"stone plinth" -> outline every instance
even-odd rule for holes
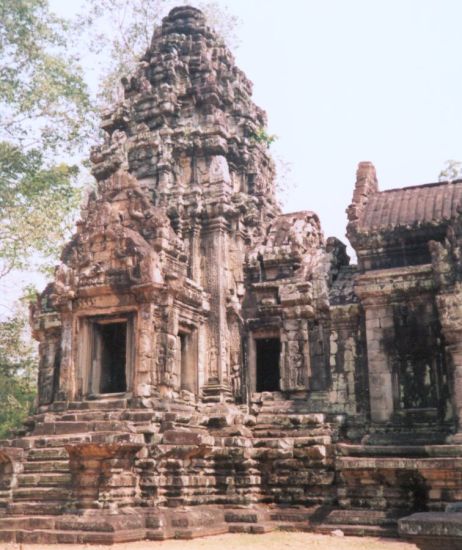
[[[400,535],[416,545],[421,550],[460,550],[462,547],[462,513],[447,513],[419,513],[403,518],[398,522]]]
[[[133,465],[136,453],[140,450],[141,445],[135,444],[120,444],[85,444],[66,446],[70,459],[70,467],[72,486],[73,506],[78,509],[105,508],[113,510],[123,507],[135,505],[138,491],[138,479],[133,470]]]

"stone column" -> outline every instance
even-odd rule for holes
[[[192,280],[199,284],[200,284],[201,271],[201,267],[200,265],[201,261],[200,240],[200,231],[201,233],[200,225],[194,223],[189,230],[190,246],[190,271],[189,275]]]
[[[371,420],[376,423],[385,423],[391,420],[394,410],[394,405],[392,371],[389,362],[387,351],[384,347],[383,335],[385,330],[389,329],[393,330],[393,317],[391,308],[387,301],[376,296],[362,299],[365,314],[368,369],[369,375],[369,387]]]
[[[139,309],[136,330],[136,334],[132,334],[131,337],[136,339],[136,359],[134,363],[133,384],[133,392],[135,396],[139,396],[146,397],[151,395],[152,389],[156,382],[155,352],[156,348],[154,325],[155,304],[149,303],[142,303]],[[129,339],[128,344],[128,353],[134,353]]]
[[[178,335],[178,312],[175,306],[175,298],[173,293],[169,292],[162,298],[161,319],[161,325],[157,337],[157,378],[159,390],[163,396],[170,396],[172,390],[179,390],[178,353],[177,343]]]
[[[284,319],[281,336],[281,359],[280,363],[281,375],[281,391],[303,391],[308,389],[308,381],[311,373],[310,355],[308,337],[307,322],[304,318],[300,320],[291,318]]]
[[[450,437],[450,442],[459,444],[462,443],[462,293],[457,285],[454,291],[444,292],[437,295],[437,302],[441,325],[443,334],[447,345],[446,349],[451,358],[453,377],[453,391],[452,398],[453,408],[457,431],[455,435]]]
[[[447,349],[451,357],[453,366],[453,393],[452,397],[454,416],[456,420],[456,425],[457,431],[455,435],[450,438],[453,443],[462,444],[462,332],[458,336],[458,342],[447,346]]]
[[[39,342],[39,355],[40,359],[38,373],[38,402],[39,406],[50,404],[55,398],[55,393],[58,393],[61,356],[61,322],[57,314],[45,314],[41,316],[41,323],[42,327],[39,331],[34,329],[34,336]]]
[[[232,395],[228,377],[229,350],[227,316],[227,276],[228,260],[227,256],[228,242],[228,225],[224,217],[217,217],[209,222],[204,232],[204,240],[203,245],[206,251],[206,258],[204,278],[204,286],[210,297],[210,310],[208,322],[208,358],[206,364],[206,384],[202,389],[205,398],[209,398],[213,400],[221,400]]]
[[[59,400],[71,400],[74,398],[76,391],[76,381],[74,365],[74,359],[73,355],[74,349],[74,331],[73,316],[72,311],[63,311],[61,315],[62,334],[61,341],[61,360],[59,376],[59,386],[56,398]]]

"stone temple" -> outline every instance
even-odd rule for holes
[[[158,29],[135,74],[123,80],[124,100],[102,116],[105,143],[91,151],[91,159],[98,190],[90,195],[74,236],[64,249],[55,277],[31,308],[32,332],[40,344],[39,394],[36,413],[27,420],[24,431],[0,443],[0,541],[108,543],[141,539],[187,538],[220,532],[265,532],[276,528],[393,536],[400,525],[401,535],[416,536],[421,548],[433,548],[432,538],[437,532],[439,548],[462,548],[457,501],[462,501],[462,180],[380,191],[372,163],[360,162],[348,215],[347,235],[357,254],[358,265],[350,265],[345,246],[335,238],[324,238],[317,215],[309,210],[283,215],[275,198],[274,167],[267,148],[265,113],[252,102],[252,86],[218,36],[207,25],[199,9],[183,7],[172,10]]]

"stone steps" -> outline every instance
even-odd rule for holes
[[[252,458],[257,461],[262,472],[263,500],[281,505],[298,505],[311,506],[319,504],[330,504],[335,497],[333,490],[334,474],[334,453],[332,443],[332,437],[338,427],[328,421],[328,415],[305,410],[303,400],[287,400],[277,399],[263,401],[259,411],[256,415],[256,424],[252,428],[253,437],[251,453]],[[292,522],[288,521],[281,522],[280,528],[294,530],[303,525],[303,529],[307,528],[306,515],[304,520]]]
[[[14,502],[23,501],[62,501],[66,501],[69,497],[69,489],[66,487],[58,487],[20,487],[12,490],[13,498]]]
[[[317,426],[324,425],[326,420],[324,414],[316,413],[299,414],[290,412],[279,414],[275,413],[271,410],[267,412],[260,412],[257,417],[257,425],[262,424],[292,426],[298,427],[303,426]]]
[[[123,542],[137,540],[145,537],[144,521],[137,516],[131,516],[132,521],[122,521],[123,529],[119,518],[112,522],[105,517],[96,516],[97,520],[92,522],[91,518],[84,519],[80,516],[56,515],[41,515],[32,517],[28,515],[19,515],[0,518],[0,541],[49,544],[60,543],[72,543],[76,544],[89,543],[111,544],[117,542]]]
[[[184,540],[190,540],[195,538],[225,534],[229,533],[229,526],[225,524],[210,524],[206,526],[178,529],[165,528],[153,529],[147,529],[145,537],[148,540],[157,541],[161,541],[174,538]]]
[[[300,429],[298,430],[294,429],[292,430],[276,428],[269,426],[267,427],[258,427],[253,429],[254,437],[255,439],[259,439],[294,438],[318,437],[329,436],[325,429]]]
[[[305,415],[322,414],[324,413],[319,413],[311,408],[308,404],[303,403],[283,402],[278,403],[269,405],[265,404],[262,405],[259,410],[259,414],[265,414],[284,415],[288,414],[297,415]]]
[[[83,443],[116,443],[129,442],[144,443],[142,434],[138,434],[135,430],[119,430],[117,431],[106,431],[80,432],[65,434],[59,434],[43,436],[29,436],[31,447],[35,450],[42,448],[63,447],[69,445]]]
[[[11,516],[4,518],[0,518],[0,532],[4,529],[28,529],[49,529],[54,527],[56,516],[35,516],[32,518],[28,516]]]
[[[101,398],[96,400],[91,400],[72,402],[57,401],[51,404],[47,409],[50,412],[57,412],[91,410],[103,410],[128,409],[128,399],[124,398],[116,399],[118,398],[111,398],[105,399]]]
[[[46,472],[42,470],[34,473],[27,473],[19,474],[17,479],[19,488],[24,487],[59,487],[68,486],[71,481],[71,477],[70,473],[64,473]]]
[[[225,511],[224,518],[227,523],[233,523],[231,524],[242,523],[253,524],[268,521],[269,517],[268,512],[265,510],[258,509],[248,510],[244,509],[240,510]]]
[[[228,527],[228,532],[231,533],[262,534],[272,532],[276,530],[277,526],[270,522],[265,522],[261,523],[230,523]]]
[[[93,421],[57,421],[40,424],[37,425],[34,430],[32,436],[36,437],[43,435],[50,436],[57,435],[82,434],[87,434],[93,432],[105,432],[109,433],[130,431],[130,427],[125,421],[109,420],[95,420]]]
[[[183,529],[174,529],[172,535],[167,538],[172,538],[186,540],[207,536],[211,536],[225,534],[229,532],[229,525],[222,523],[215,524],[217,525],[210,524],[206,526],[201,526],[191,527]]]
[[[39,529],[27,530],[22,529],[18,530],[9,530],[5,529],[0,531],[0,541],[30,544],[94,544],[111,545],[115,543],[123,543],[146,539],[146,530],[122,530],[112,533],[108,533],[96,531],[66,531]]]
[[[11,502],[8,506],[8,513],[14,516],[42,516],[47,514],[50,515],[61,515],[64,509],[64,505],[63,501],[52,501],[30,502],[25,501],[23,502]]]
[[[33,461],[24,462],[23,469],[24,474],[42,473],[47,475],[53,473],[65,473],[69,472],[69,460],[53,460],[45,461],[33,460]]]
[[[321,524],[314,527],[313,531],[320,534],[332,534],[333,531],[341,530],[345,536],[355,536],[382,537],[393,538],[397,537],[397,527],[385,527],[369,525],[364,525],[358,524],[354,525],[350,524],[337,524],[333,525],[329,524]]]
[[[310,508],[302,507],[297,508],[282,508],[275,510],[269,510],[269,517],[271,521],[278,523],[278,525],[286,523],[291,524],[298,524],[302,523],[309,522],[313,516],[318,511],[318,507]]]
[[[356,536],[397,537],[398,518],[403,516],[396,511],[382,510],[352,509],[333,509],[325,516],[320,524],[315,526],[315,531],[320,533],[327,534],[331,533],[336,530],[341,530],[345,535]]]
[[[85,409],[83,410],[78,410],[40,414],[33,417],[36,430],[43,426],[47,426],[55,424],[66,423],[80,424],[84,423],[88,424],[102,422],[118,422],[124,425],[128,422],[132,423],[149,422],[156,418],[157,413],[152,410],[140,409],[100,409],[92,410]]]
[[[34,461],[44,462],[51,461],[67,461],[69,457],[66,449],[61,446],[55,446],[57,447],[45,448],[32,448],[29,452],[27,456],[27,462]]]
[[[386,526],[396,527],[400,514],[395,512],[359,509],[333,509],[326,517],[323,522],[325,524],[339,525],[352,524],[379,526],[385,527]]]
[[[233,510],[229,512],[225,512],[225,521],[229,522],[230,533],[241,533],[262,534],[276,530],[297,531],[308,531],[310,528],[310,520],[314,514],[318,511],[318,507],[307,508],[305,507],[289,507],[287,508],[263,508],[244,510]]]

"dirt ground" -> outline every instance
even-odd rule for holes
[[[130,543],[117,544],[111,547],[96,545],[25,545],[0,543],[0,550],[109,550],[244,550],[310,550],[314,549],[325,550],[418,550],[415,545],[396,540],[386,539],[330,536],[302,533],[275,532],[265,535],[244,535],[235,534],[196,539],[191,541],[173,540],[158,542],[145,541]]]

